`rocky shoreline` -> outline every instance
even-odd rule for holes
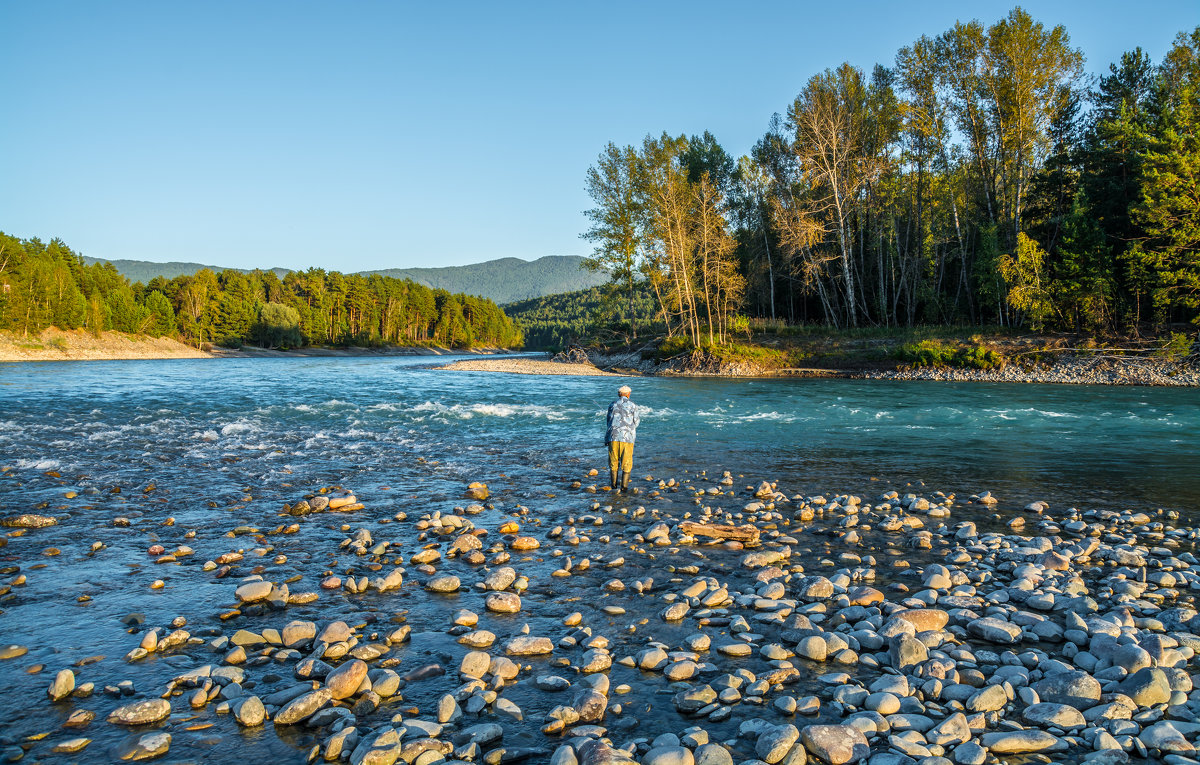
[[[586,362],[600,369],[626,374],[695,377],[840,377],[849,379],[922,380],[972,382],[1039,383],[1094,385],[1134,385],[1192,387],[1200,386],[1200,365],[1177,362],[1155,357],[1123,357],[1092,354],[1065,354],[1052,364],[1022,366],[1010,363],[1000,370],[980,370],[943,368],[891,369],[865,369],[853,366],[792,369],[772,369],[746,362],[726,362],[711,358],[699,362],[687,357],[659,361],[643,358],[640,352],[602,353],[589,348]]]
[[[472,482],[453,511],[370,508],[345,488],[322,488],[263,514],[258,524],[199,530],[139,514],[114,518],[88,555],[104,556],[110,541],[143,539],[145,559],[160,573],[151,591],[185,575],[225,594],[157,623],[131,614],[124,658],[85,657],[67,649],[53,663],[24,666],[20,624],[7,620],[0,672],[45,675],[41,729],[15,739],[12,727],[0,736],[7,761],[66,753],[88,758],[132,760],[160,758],[198,726],[220,736],[270,737],[303,759],[364,765],[548,762],[554,765],[909,764],[984,765],[997,762],[1194,763],[1200,724],[1197,528],[1172,513],[1051,508],[1041,501],[1007,511],[986,491],[963,499],[929,490],[831,496],[797,493],[775,483],[726,473],[640,478],[625,496],[607,491],[594,470],[561,483],[575,511],[553,518],[523,504],[534,499]],[[79,533],[83,515],[39,507],[0,518],[9,579],[0,591],[6,611],[32,578],[55,575],[32,563]],[[333,533],[337,556],[302,557],[314,537]],[[137,667],[155,682],[134,684],[127,675]]]

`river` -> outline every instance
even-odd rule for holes
[[[216,615],[232,605],[232,585],[201,570],[200,563],[240,544],[224,535],[236,526],[275,527],[280,506],[327,485],[350,488],[367,509],[351,517],[323,516],[295,536],[270,538],[289,561],[263,576],[299,576],[312,589],[322,573],[351,567],[337,546],[350,531],[402,511],[411,517],[463,505],[466,482],[486,481],[497,508],[475,521],[488,526],[524,505],[551,525],[587,510],[594,496],[570,489],[570,481],[604,484],[603,423],[617,378],[543,377],[430,370],[428,358],[371,357],[10,364],[0,368],[0,514],[39,512],[59,517],[59,525],[12,538],[1,551],[6,583],[23,574],[28,580],[0,596],[0,643],[28,645],[28,655],[0,662],[0,699],[7,745],[58,727],[73,707],[49,704],[44,692],[54,672],[89,656],[106,657],[77,671],[97,683],[97,696],[74,703],[103,715],[115,704],[98,691],[111,680],[132,679],[139,695],[156,696],[178,667],[220,658],[205,648],[128,665],[120,658],[138,643],[120,618],[141,613],[149,627],[183,616],[195,634],[224,628]],[[1001,500],[992,512],[1010,513],[1037,499],[1058,508],[1167,509],[1195,523],[1200,505],[1200,390],[1188,389],[826,380],[741,380],[646,378],[629,381],[642,412],[634,473],[712,485],[728,469],[740,487],[771,479],[787,494],[858,494],[869,501],[887,490],[969,494],[989,490]],[[172,755],[228,761],[244,753],[299,761],[316,739],[305,735],[240,734],[231,720],[200,712],[195,731],[174,719]],[[457,661],[463,650],[442,632],[447,612],[417,589],[392,604],[355,599],[353,608],[378,615],[403,609],[415,632],[406,660]],[[145,549],[158,540],[169,549],[186,541],[197,554],[176,564],[155,565]],[[98,718],[84,734],[97,740],[86,759],[101,761],[117,736]],[[541,709],[513,740],[537,746]],[[555,600],[546,578],[530,590],[534,602]],[[310,606],[286,617],[323,619],[322,609]],[[553,566],[547,557],[530,563],[530,572],[545,573]],[[406,702],[432,704],[414,687]],[[280,625],[287,619],[275,615],[255,623]],[[117,517],[130,518],[130,528],[113,528]],[[535,630],[557,622],[532,618]]]

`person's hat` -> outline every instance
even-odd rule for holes
[[[618,389],[618,394],[622,396],[629,396],[631,393],[631,388],[627,385],[623,385]]]

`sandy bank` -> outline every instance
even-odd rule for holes
[[[381,347],[308,347],[296,349],[282,350],[245,346],[239,349],[214,348],[210,355],[222,358],[300,358],[397,356],[485,355],[510,352],[508,350],[495,348],[453,349],[426,347],[389,346]]]
[[[214,348],[210,351],[201,350],[171,338],[157,338],[106,331],[98,336],[84,330],[61,330],[50,328],[38,334],[25,336],[0,331],[0,362],[187,359],[212,358],[300,358],[323,357],[417,356],[429,356],[506,353],[506,349],[484,348],[461,350],[432,347],[413,347],[391,346],[375,348],[355,347],[309,347],[284,351],[246,346],[239,349]]]
[[[154,338],[128,335],[117,332],[105,332],[97,336],[83,330],[64,331],[51,328],[36,335],[22,336],[9,333],[0,333],[0,362],[165,359],[212,358],[211,354],[170,338]]]
[[[501,358],[458,361],[435,368],[450,371],[479,371],[537,375],[604,376],[622,376],[615,373],[602,370],[590,364],[574,364],[522,358]]]

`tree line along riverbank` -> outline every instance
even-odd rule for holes
[[[846,62],[812,75],[774,117],[762,115],[769,127],[745,156],[733,156],[709,133],[676,136],[655,125],[640,144],[604,146],[584,180],[594,204],[585,237],[596,244],[591,265],[609,270],[630,334],[656,320],[697,346],[738,337],[738,313],[840,328],[964,324],[1123,334],[1197,319],[1200,308],[1200,221],[1196,204],[1200,145],[1200,28],[1183,30],[1158,62],[1136,46],[1102,69],[1098,79],[1086,75],[1084,51],[1073,46],[1066,27],[1045,25],[1018,6],[995,22],[965,21],[920,37],[868,71]],[[657,313],[642,313],[635,293],[650,289]]]
[[[145,283],[131,283],[109,263],[87,263],[62,240],[19,239],[0,232],[0,329],[28,338],[52,327],[62,330],[83,329],[95,335],[110,331],[178,340],[198,348],[206,343],[233,348],[249,345],[271,348],[296,348],[315,345],[371,346],[515,347],[522,343],[519,329],[492,300],[429,288],[414,282],[378,275],[366,276],[314,269],[279,276],[272,271],[205,270],[171,279],[156,277]]]

